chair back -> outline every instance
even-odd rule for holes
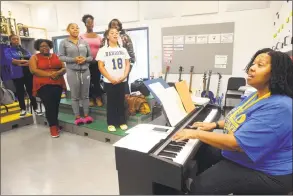
[[[240,88],[238,87],[245,86],[246,86],[246,79],[241,77],[230,77],[228,80],[227,90],[237,90]]]

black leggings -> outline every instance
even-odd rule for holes
[[[50,127],[54,126],[58,126],[58,120],[59,106],[61,98],[62,92],[62,87],[57,85],[44,85],[46,86],[42,86],[38,91],[38,95],[41,99],[43,103],[45,108],[45,112],[46,118]]]
[[[101,74],[98,68],[98,62],[95,60],[94,60],[90,63],[89,67],[91,78],[90,84],[90,88],[89,97],[93,99],[96,99],[97,97],[101,97],[103,93],[103,89],[102,91],[100,84]]]
[[[219,194],[224,195],[233,193],[234,195],[241,194],[250,195],[252,194],[257,195],[261,194],[270,195],[278,195],[287,194],[292,191],[292,174],[288,175],[277,176],[273,176],[251,169],[242,166],[224,158],[221,154],[221,150],[217,149],[205,144],[203,144],[200,148],[196,156],[196,159],[198,163],[198,170],[197,174],[192,172],[190,177],[194,180],[193,181],[190,188],[191,190],[191,194],[212,195]]]
[[[126,82],[122,82],[122,83],[114,85],[110,83],[105,83],[105,89],[107,96],[107,121],[108,125],[112,125],[116,126],[124,124],[126,124],[125,109],[124,100],[125,102],[125,88]]]
[[[36,99],[33,95],[32,97],[33,80],[33,76],[30,74],[26,74],[21,78],[13,79],[14,84],[16,89],[16,95],[18,99],[19,105],[22,110],[26,110],[25,101],[25,91],[26,91],[30,99],[33,109],[35,110],[38,108],[37,104]],[[24,87],[25,85],[25,89]]]

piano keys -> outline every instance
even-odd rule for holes
[[[207,105],[203,107],[198,108],[193,111],[181,121],[170,131],[168,131],[166,138],[161,140],[152,147],[149,152],[145,153],[116,146],[115,148],[116,164],[116,168],[118,173],[119,185],[119,190],[121,195],[140,194],[140,195],[147,194],[183,194],[182,190],[184,189],[186,176],[185,177],[194,161],[193,159],[201,143],[198,139],[191,139],[179,142],[172,141],[172,136],[177,132],[192,125],[195,122],[199,121],[210,122],[217,121],[220,117],[220,110],[217,106],[211,105]],[[145,139],[142,136],[141,140]]]
[[[166,147],[164,149],[160,149],[159,152],[158,152],[154,154],[164,158],[168,158],[175,162],[176,163],[183,165],[190,154],[195,148],[199,147],[199,142],[201,142],[197,139],[191,139],[178,143],[175,142],[171,140],[171,138],[165,143],[167,143]],[[212,122],[212,120],[216,117],[218,109],[212,109],[205,118],[205,119],[201,121],[206,122]],[[166,149],[166,148],[175,146],[181,146],[181,149],[178,151],[174,151]],[[182,127],[185,128],[189,128],[195,121],[192,121],[187,124],[189,125]],[[167,151],[172,154],[169,156],[162,156],[162,153],[166,152]],[[196,121],[199,121],[198,118]],[[178,131],[181,130],[180,128]],[[175,134],[174,132],[173,136]]]

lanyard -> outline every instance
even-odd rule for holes
[[[235,115],[243,112],[258,102],[263,99],[270,97],[271,93],[270,92],[266,94],[259,98],[255,100],[254,100],[257,95],[257,93],[254,94],[256,95],[254,95],[247,101],[234,112],[233,115]]]

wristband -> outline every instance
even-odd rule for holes
[[[220,128],[218,122],[214,122],[216,123],[216,128],[214,129],[219,129]]]

